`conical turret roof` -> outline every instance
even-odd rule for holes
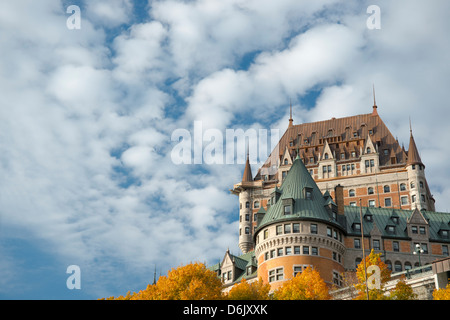
[[[411,130],[410,137],[410,141],[409,145],[408,154],[407,165],[419,164],[423,165],[413,136],[412,132]]]
[[[313,179],[300,158],[297,155],[279,190],[281,195],[276,203],[272,203],[260,224],[258,225],[258,229],[266,225],[282,221],[289,220],[307,219],[316,220],[321,220],[332,223],[338,224],[337,221],[334,221],[330,212],[326,207],[327,203],[316,183]],[[292,203],[290,214],[285,214],[284,206],[288,203]]]

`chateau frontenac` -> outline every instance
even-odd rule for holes
[[[342,273],[356,269],[362,258],[362,245],[369,253],[372,249],[377,253],[382,253],[383,260],[393,272],[404,271],[448,257],[450,242],[450,213],[435,212],[435,202],[426,178],[425,165],[422,161],[411,129],[408,150],[399,144],[380,117],[375,101],[371,113],[294,125],[292,111],[286,131],[264,165],[253,176],[248,157],[243,172],[242,180],[234,185],[231,192],[236,195],[239,215],[239,246],[243,254],[235,255],[227,251],[222,261],[211,267],[229,287],[245,278],[249,280],[261,278],[274,290],[310,265],[314,267],[329,286],[342,287]],[[420,255],[413,253],[420,248]]]

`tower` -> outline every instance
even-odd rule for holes
[[[255,247],[255,256],[258,262],[258,277],[262,278],[264,282],[270,283],[273,290],[280,286],[284,280],[288,280],[309,266],[313,267],[318,270],[324,280],[331,285],[339,279],[339,275],[344,271],[343,258],[345,251],[343,236],[345,228],[344,223],[344,216],[340,214],[337,206],[328,193],[322,194],[315,182],[307,170],[299,156],[297,156],[280,188],[276,186],[273,190],[269,208],[260,221],[254,235]]]
[[[239,218],[239,247],[243,253],[247,253],[249,251],[253,248],[252,235],[252,222],[253,218],[252,211],[253,203],[251,194],[251,190],[253,178],[250,164],[248,151],[247,153],[247,158],[242,179],[241,186],[239,194],[240,213]]]
[[[423,164],[416,145],[413,135],[411,125],[410,126],[410,139],[406,167],[408,175],[408,179],[410,194],[412,208],[416,208],[419,210],[425,210],[434,211],[435,209],[433,196],[432,198],[425,176],[425,165]]]

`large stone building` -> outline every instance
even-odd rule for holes
[[[392,135],[378,114],[376,104],[371,113],[337,119],[294,125],[291,115],[288,128],[269,158],[253,178],[248,158],[244,170],[242,181],[234,185],[231,191],[239,197],[239,246],[244,255],[236,256],[227,251],[222,262],[212,267],[221,277],[224,283],[231,285],[243,278],[255,279],[260,277],[274,289],[308,266],[316,268],[329,285],[342,286],[342,272],[349,270],[354,270],[362,258],[361,229],[364,234],[364,245],[368,253],[372,249],[383,254],[383,259],[394,272],[410,269],[448,256],[450,243],[450,213],[435,212],[434,200],[427,183],[425,170],[411,131],[409,144],[407,152]]]

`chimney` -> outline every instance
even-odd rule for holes
[[[337,213],[343,215],[344,215],[344,189],[340,184],[335,187],[335,202],[337,206]]]

